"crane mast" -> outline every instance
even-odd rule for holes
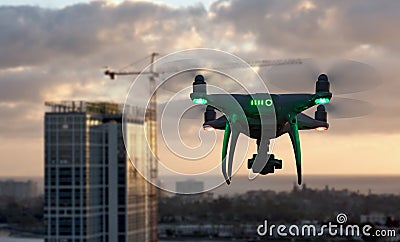
[[[157,184],[157,161],[158,157],[157,146],[157,104],[156,81],[155,79],[156,73],[154,69],[154,65],[155,59],[158,54],[153,52],[151,55],[150,64],[150,73],[149,77],[150,91],[151,99],[150,97],[149,107],[146,112],[145,121],[147,127],[147,131],[150,142],[149,143],[151,149],[154,155],[150,153],[148,159],[150,166],[150,179],[153,184]],[[150,228],[156,228],[158,221],[158,208],[157,204],[158,202],[157,189],[155,185],[151,185],[146,181],[146,194],[150,194],[150,196],[146,196],[146,205],[151,213],[151,214],[146,213],[146,221]],[[152,231],[152,234],[157,234],[157,231]]]
[[[156,80],[155,78],[157,74],[154,69],[154,65],[155,59],[158,54],[156,53],[152,53],[151,58],[149,82],[150,86],[150,91],[153,92],[149,103],[149,107],[146,113],[146,122],[148,126],[148,132],[150,141],[150,145],[151,149],[156,157],[158,156],[157,151],[157,101],[156,84]],[[157,175],[157,161],[153,158],[151,161],[150,174],[152,179],[156,179]]]

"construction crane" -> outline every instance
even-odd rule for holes
[[[170,70],[165,70],[161,72],[156,72],[154,69],[154,65],[155,57],[159,55],[156,53],[152,53],[151,55],[150,70],[141,72],[142,71],[116,71],[109,69],[105,70],[104,74],[110,78],[110,79],[115,80],[117,76],[129,76],[142,74],[146,75],[147,74],[154,77],[154,82],[156,77],[160,76],[158,75],[166,72],[173,73],[174,71],[174,70]],[[263,67],[281,65],[301,64],[303,63],[303,59],[299,58],[296,58],[292,59],[287,59],[265,60],[260,60],[246,62],[251,66],[254,67]],[[221,68],[237,68],[236,64],[228,63],[221,63],[220,69]],[[176,71],[180,71],[175,69],[175,73]]]

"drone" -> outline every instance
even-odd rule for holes
[[[193,80],[192,91],[189,95],[191,101],[201,108],[196,110],[204,114],[204,121],[201,127],[205,130],[224,130],[224,135],[222,147],[222,173],[228,186],[232,180],[232,169],[235,150],[240,133],[256,140],[257,151],[247,162],[247,168],[251,169],[253,173],[264,175],[275,173],[275,169],[282,169],[282,160],[276,158],[274,154],[270,152],[270,141],[288,133],[293,147],[297,176],[297,184],[302,184],[302,160],[299,130],[310,130],[325,131],[329,129],[328,114],[341,118],[349,118],[363,116],[369,113],[373,107],[368,102],[347,98],[337,97],[337,95],[366,91],[378,85],[380,81],[380,76],[375,69],[366,64],[357,61],[343,60],[332,62],[328,60],[323,60],[317,63],[308,58],[300,61],[267,64],[274,67],[268,73],[269,82],[281,89],[296,92],[279,94],[263,93],[234,93],[231,84],[228,89],[222,87],[223,93],[214,93],[211,87],[216,88],[231,77],[218,70],[233,67],[223,65],[218,68],[219,58],[213,59],[208,50],[197,50],[195,60],[191,56],[191,52],[187,53],[190,58],[179,58],[170,62],[162,62],[168,66],[178,67],[185,71],[179,71],[168,77],[177,78],[169,84],[164,81],[161,88],[172,93],[176,93],[176,88],[183,86],[187,89],[186,80]],[[317,106],[313,117],[306,115],[306,111],[315,106]],[[138,72],[124,72],[120,73],[106,72],[107,75],[115,74],[130,75]],[[310,94],[308,87],[315,84],[315,91]],[[212,76],[219,77],[213,86]],[[327,68],[321,69],[322,64],[329,64]],[[333,92],[336,96],[331,103]],[[217,118],[217,112],[223,114]],[[185,93],[184,102],[188,101]],[[195,120],[200,115],[197,111]],[[289,69],[285,64],[291,64]],[[263,62],[258,66],[265,66]],[[211,84],[206,83],[206,78]],[[225,90],[231,90],[227,94]],[[150,74],[155,74],[151,70]],[[187,74],[191,75],[187,79]]]
[[[222,151],[222,172],[227,184],[231,183],[233,154],[240,132],[257,141],[257,149],[258,153],[248,160],[248,169],[252,169],[253,173],[258,173],[263,175],[274,173],[274,169],[282,169],[282,160],[276,159],[274,154],[269,154],[269,140],[273,139],[288,133],[290,137],[293,147],[296,161],[297,181],[300,186],[302,182],[301,154],[299,130],[307,130],[312,129],[321,130],[326,130],[330,127],[327,121],[327,113],[324,105],[330,102],[332,95],[329,89],[330,85],[327,74],[321,74],[317,79],[315,93],[309,94],[265,94],[261,93],[249,94],[208,94],[205,79],[203,75],[198,75],[194,78],[193,87],[193,91],[190,95],[191,100],[196,104],[203,104],[207,106],[204,116],[203,129],[212,129],[225,130]],[[274,136],[270,137],[262,137],[262,133],[263,129],[261,120],[264,113],[275,112],[276,118],[276,131]],[[238,117],[237,113],[226,100],[226,95],[233,97],[244,111],[245,117]],[[313,118],[301,112],[318,104],[314,119]],[[216,109],[226,114],[216,119]],[[230,153],[228,159],[226,163],[228,145],[230,138]],[[228,162],[228,169],[225,168]],[[241,127],[248,127],[247,129]]]

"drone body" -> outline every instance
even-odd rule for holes
[[[203,128],[208,129],[216,129],[225,130],[222,152],[222,171],[228,185],[231,181],[233,157],[236,144],[241,132],[251,138],[256,139],[258,148],[256,153],[252,158],[248,160],[248,169],[252,169],[253,172],[265,175],[270,173],[274,173],[274,169],[282,169],[282,161],[275,158],[274,154],[269,154],[269,141],[286,133],[290,136],[294,151],[298,178],[298,184],[301,184],[301,155],[300,140],[298,131],[312,129],[325,130],[330,126],[327,122],[327,114],[323,105],[329,102],[333,95],[329,90],[329,82],[326,74],[321,74],[316,83],[316,91],[312,94],[269,94],[265,93],[247,94],[207,94],[207,88],[203,76],[197,75],[193,84],[193,92],[190,97],[194,103],[207,105],[204,120]],[[319,105],[315,114],[315,118],[312,118],[302,112],[316,105]],[[215,109],[225,114],[217,119]],[[228,147],[229,139],[230,143],[228,161],[226,162]],[[228,163],[228,168],[226,168],[226,163]]]

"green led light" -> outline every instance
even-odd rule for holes
[[[273,104],[272,99],[256,99],[254,100],[250,100],[250,105],[253,106],[272,106]]]
[[[326,104],[330,102],[330,99],[328,98],[319,98],[315,100],[315,104]]]
[[[192,100],[194,101],[193,102],[196,104],[207,104],[207,100],[203,98],[196,98]]]

